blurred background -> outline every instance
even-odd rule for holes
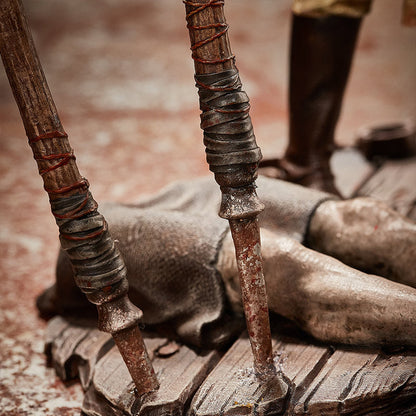
[[[178,0],[25,0],[24,4],[43,67],[65,129],[69,135],[81,173],[89,179],[93,195],[99,203],[105,200],[132,202],[142,194],[156,191],[171,181],[208,174],[199,126],[199,112],[183,4]],[[54,282],[54,267],[58,246],[58,233],[19,115],[3,69],[0,74],[0,278],[2,282],[0,300],[0,415],[73,415],[81,404],[82,392],[78,384],[63,385],[45,365],[43,350],[44,322],[38,318],[34,302],[36,295]],[[400,26],[401,2],[394,0],[375,0],[372,12],[364,21],[341,117],[336,136],[340,145],[353,145],[356,130],[361,126],[416,118],[416,29]],[[290,29],[290,0],[227,0],[225,10],[230,29],[230,40],[244,86],[251,99],[251,113],[258,143],[265,157],[280,156],[286,144],[287,128],[287,106],[288,52]]]

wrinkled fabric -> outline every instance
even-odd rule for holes
[[[293,0],[293,4],[292,9],[295,14],[312,17],[322,17],[330,15],[338,15],[355,18],[362,18],[371,11],[372,0]],[[405,25],[412,26],[416,25],[416,0],[403,0],[402,17],[402,23]]]
[[[259,217],[259,222],[261,227],[282,233],[303,243],[307,230],[310,217],[314,210],[322,201],[337,198],[332,195],[283,181],[260,176],[257,180],[257,194],[266,207]],[[131,206],[140,209],[151,209],[167,211],[175,211],[192,216],[201,216],[215,223],[221,224],[228,229],[227,222],[217,216],[221,197],[219,187],[211,177],[190,181],[184,181],[173,183],[154,196],[150,196]]]
[[[185,342],[198,346],[218,346],[233,337],[243,327],[241,316],[233,313],[226,295],[223,282],[216,268],[221,243],[228,230],[228,222],[217,215],[221,194],[218,186],[212,178],[205,178],[194,181],[174,183],[154,196],[148,197],[133,205],[107,204],[98,208],[109,224],[109,229],[125,260],[130,287],[129,298],[144,311],[144,324],[166,325]],[[326,194],[274,179],[258,178],[258,193],[266,208],[259,218],[260,226],[291,237],[300,242],[304,240],[311,215],[320,203],[333,197]],[[66,254],[61,252],[57,268],[57,281],[54,291],[57,310],[65,310],[71,313],[77,312],[71,307],[71,297],[73,297],[77,309],[82,302],[76,292],[69,261]]]

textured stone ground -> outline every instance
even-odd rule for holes
[[[193,72],[184,20],[184,8],[180,0],[92,0],[88,1],[26,0],[25,4],[47,77],[64,125],[76,153],[81,172],[90,180],[92,192],[98,202],[106,200],[133,201],[140,195],[158,189],[172,180],[207,174],[199,126],[197,97],[193,82]],[[55,257],[58,249],[57,230],[20,121],[4,72],[0,70],[0,278],[2,282],[0,300],[0,415],[74,415],[81,404],[82,392],[78,384],[63,385],[45,365],[43,353],[44,322],[38,318],[34,303],[35,296],[53,282]],[[415,77],[416,71],[416,30],[399,26],[400,8],[398,2],[391,0],[377,0],[373,12],[364,24],[337,138],[341,144],[352,144],[356,128],[363,125],[408,118],[416,115]],[[226,7],[232,45],[244,85],[252,100],[252,114],[258,142],[266,157],[280,153],[285,146],[286,114],[287,49],[290,15],[290,1],[256,0],[229,0]]]

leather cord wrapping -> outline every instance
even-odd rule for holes
[[[257,215],[263,208],[255,193],[255,182],[258,164],[262,157],[260,149],[257,145],[249,113],[250,107],[249,98],[243,90],[237,69],[235,68],[216,73],[195,75],[196,85],[199,90],[201,117],[201,127],[204,132],[204,143],[206,147],[206,158],[212,172],[223,193],[220,216],[229,219],[245,218]]]

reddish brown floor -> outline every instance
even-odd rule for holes
[[[195,88],[182,2],[169,0],[73,0],[69,1],[25,0],[25,5],[48,80],[62,119],[76,153],[81,172],[90,180],[92,192],[97,200],[133,201],[142,194],[155,191],[172,180],[206,174]],[[54,262],[58,248],[57,229],[50,213],[47,197],[27,143],[17,110],[3,71],[0,72],[0,277],[2,282],[0,300],[0,415],[73,415],[81,402],[82,393],[78,384],[64,386],[46,366],[42,352],[44,324],[38,317],[34,305],[35,296],[54,281]],[[352,144],[357,127],[368,124],[412,118],[416,115],[415,75],[416,71],[416,29],[399,27],[400,9],[398,2],[391,0],[376,0],[373,13],[365,20],[337,139],[341,144]],[[265,156],[280,154],[285,145],[286,119],[287,46],[289,33],[290,1],[250,0],[229,1],[226,7],[232,44],[245,88],[252,99],[252,114],[258,142]]]

